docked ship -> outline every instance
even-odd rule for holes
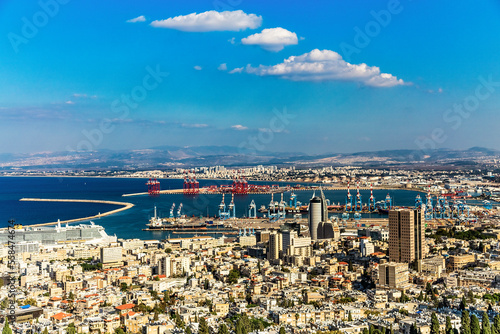
[[[100,243],[101,242],[116,242],[117,238],[116,236],[110,236],[105,232],[105,228],[90,221],[90,224],[68,225],[63,226],[59,223],[53,227],[44,226],[36,227],[38,226],[24,227],[21,225],[16,225],[15,232],[15,243],[30,242],[36,242],[48,245],[71,241],[79,241]],[[7,244],[11,240],[8,236],[12,236],[7,228],[0,230],[0,244]]]
[[[173,212],[174,204],[172,207],[170,217],[166,218],[162,218],[157,215],[157,210],[155,205],[154,210],[154,216],[150,218],[148,225],[147,223],[148,230],[159,230],[182,229],[210,229],[224,227],[224,224],[221,222],[208,221],[202,222],[193,222],[185,215],[181,215],[182,203],[179,207],[177,213],[177,217],[174,217]]]

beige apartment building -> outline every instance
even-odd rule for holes
[[[416,260],[422,260],[425,256],[425,224],[422,211],[418,210],[402,209],[398,209],[389,211],[389,258],[391,262],[399,262],[410,263]]]
[[[450,272],[462,269],[468,265],[474,262],[475,262],[475,257],[472,253],[467,255],[454,255],[449,257],[447,268]]]
[[[407,263],[401,263],[390,262],[379,265],[379,282],[377,286],[378,288],[387,289],[405,289],[410,286],[409,279],[409,272]]]

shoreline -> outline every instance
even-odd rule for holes
[[[93,203],[102,204],[117,205],[122,207],[112,210],[96,215],[91,216],[72,219],[62,221],[52,222],[37,224],[27,225],[23,225],[23,227],[31,227],[48,226],[57,225],[58,223],[65,224],[73,223],[87,220],[96,219],[107,216],[130,209],[134,206],[134,204],[126,202],[107,201],[101,200],[70,199],[52,199],[30,198],[22,198],[18,201],[43,202],[55,202],[78,203]]]

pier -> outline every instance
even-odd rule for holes
[[[113,210],[109,211],[92,216],[61,221],[30,225],[25,226],[27,227],[48,226],[55,225],[59,223],[63,224],[89,220],[93,219],[97,219],[106,216],[130,209],[134,206],[134,204],[125,202],[108,201],[100,200],[73,199],[52,199],[30,198],[21,198],[20,201],[41,202],[56,202],[79,203],[86,203],[107,204],[121,206],[123,207]]]

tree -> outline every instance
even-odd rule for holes
[[[446,334],[453,334],[453,329],[451,323],[451,319],[448,315],[446,318],[445,333]]]
[[[431,325],[430,334],[440,334],[440,325],[437,316],[435,312],[433,312],[431,316]]]
[[[481,330],[478,318],[473,314],[471,317],[471,324],[470,326],[471,330],[471,334],[481,334]]]
[[[492,330],[492,334],[500,334],[500,315],[498,314],[496,315],[495,316],[493,322]]]
[[[2,334],[12,334],[12,330],[9,325],[8,320],[8,318],[6,318],[5,321],[4,328],[3,326]]]
[[[473,293],[472,290],[469,290],[467,296],[469,302],[473,304],[475,303],[475,298]]]
[[[240,276],[240,272],[238,270],[234,270],[234,269],[230,271],[227,280],[228,278],[228,283],[232,284],[237,283],[238,280]]]
[[[125,331],[120,327],[119,327],[115,329],[115,334],[125,334]]]
[[[470,319],[469,312],[466,310],[462,311],[461,324],[460,334],[471,334],[470,323]]]
[[[403,303],[410,301],[410,298],[409,297],[405,295],[404,291],[401,292],[400,302]]]
[[[352,315],[350,311],[348,314],[348,320],[349,322],[353,321]]]
[[[218,333],[219,334],[229,334],[228,328],[227,327],[225,323],[223,323],[219,326]]]
[[[410,327],[410,334],[418,334],[418,331],[415,325],[416,324],[412,324]]]
[[[463,311],[467,308],[467,304],[466,301],[465,296],[463,296],[460,303],[459,308],[462,312]]]
[[[185,333],[188,334],[192,334],[192,332],[190,328],[191,327],[187,327],[185,330]]]
[[[157,313],[155,310],[154,314],[153,321],[157,322],[159,319],[158,311]]]
[[[74,325],[74,323],[70,323],[66,329],[67,334],[76,334],[76,329]]]
[[[482,319],[482,329],[481,333],[484,334],[491,334],[491,328],[488,314],[486,313],[488,312],[483,312]]]
[[[199,326],[198,333],[201,334],[209,334],[209,328],[207,323],[204,317],[201,317],[199,322]]]
[[[286,334],[285,328],[284,327],[280,327],[279,334]]]
[[[424,299],[423,293],[424,292],[420,291],[419,296],[417,298],[418,301],[423,301]]]
[[[43,332],[43,334],[49,334],[48,329],[46,326]]]

